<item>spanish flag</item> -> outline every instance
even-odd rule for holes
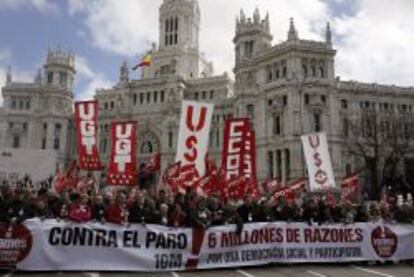
[[[138,69],[139,67],[150,66],[152,61],[152,57],[151,52],[148,52],[142,59],[139,63],[132,68],[134,70]]]

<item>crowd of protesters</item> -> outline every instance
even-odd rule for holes
[[[163,189],[157,190],[119,189],[110,193],[104,191],[97,193],[92,189],[82,193],[64,190],[58,194],[45,185],[37,189],[31,188],[13,187],[5,185],[1,187],[0,196],[0,221],[5,223],[16,224],[30,218],[66,220],[80,223],[85,222],[93,222],[123,224],[127,225],[135,223],[148,224],[158,224],[171,227],[192,227],[196,226],[206,228],[213,226],[228,224],[236,224],[238,232],[241,232],[245,223],[282,221],[291,222],[305,222],[311,225],[318,225],[334,223],[350,224],[354,222],[383,221],[391,223],[396,222],[414,224],[414,207],[412,200],[401,203],[397,203],[396,197],[388,197],[389,201],[381,201],[369,203],[365,202],[357,204],[346,201],[328,201],[325,195],[314,196],[306,193],[296,200],[288,200],[282,197],[275,199],[264,193],[259,199],[252,199],[251,195],[247,195],[242,199],[238,200],[228,199],[224,200],[218,191],[208,197],[200,196],[194,190],[189,189],[184,193],[172,194]]]

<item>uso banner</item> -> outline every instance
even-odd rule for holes
[[[243,176],[247,179],[256,180],[256,170],[255,147],[255,132],[251,129],[249,121],[247,118],[234,118],[226,120],[224,130],[224,136],[222,152],[222,165],[226,173],[226,180],[230,180],[238,177],[239,176]]]
[[[313,133],[301,137],[307,166],[308,170],[310,190],[313,191],[322,190],[330,188],[335,187],[335,180],[333,172],[332,167],[327,141],[326,134],[324,133]]]
[[[196,102],[194,101],[183,101],[182,106],[177,148],[176,162],[181,162],[181,168],[185,168],[194,167],[198,175],[194,177],[199,177],[204,176],[206,169],[205,158],[208,151],[208,143],[211,121],[214,108],[214,104]]]
[[[111,122],[111,153],[108,168],[108,173],[107,182],[111,185],[135,185],[136,181],[136,152],[137,136],[136,138],[137,128],[137,122]]]
[[[180,271],[192,269],[203,269],[248,266],[272,263],[334,263],[343,262],[401,260],[414,259],[414,226],[410,224],[385,225],[381,223],[365,223],[313,226],[303,223],[287,223],[283,222],[246,224],[240,234],[235,234],[236,226],[226,225],[207,229],[171,228],[155,225],[133,224],[127,227],[121,225],[92,223],[78,224],[63,221],[31,219],[22,224],[10,228],[8,224],[0,224],[0,263],[1,267],[16,266],[18,270],[37,271],[151,271]]]
[[[85,170],[100,170],[102,167],[99,158],[96,135],[97,131],[97,118],[98,108],[97,101],[85,101],[81,102],[75,102],[75,119],[77,148],[79,161],[79,168]]]

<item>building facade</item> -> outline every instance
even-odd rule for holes
[[[125,62],[120,66],[119,81],[112,88],[97,90],[95,97],[99,102],[99,148],[103,162],[107,161],[110,153],[109,130],[111,120],[138,120],[138,158],[141,164],[147,162],[153,153],[160,152],[162,156],[162,169],[174,160],[178,134],[181,101],[185,99],[215,103],[215,108],[210,135],[210,155],[220,162],[223,136],[224,120],[233,117],[250,117],[256,133],[257,170],[259,179],[279,177],[286,182],[305,176],[305,171],[300,136],[307,133],[323,131],[327,134],[335,176],[339,178],[362,166],[360,159],[350,154],[345,145],[348,139],[348,119],[360,116],[365,109],[384,110],[411,113],[414,105],[414,89],[349,81],[345,82],[335,75],[335,54],[330,27],[326,27],[324,41],[314,41],[301,39],[292,19],[285,41],[276,44],[272,43],[269,15],[262,17],[257,9],[251,17],[241,12],[236,21],[235,34],[233,39],[235,64],[233,71],[234,79],[226,73],[215,76],[212,65],[199,50],[200,12],[197,0],[164,0],[159,10],[159,41],[151,47],[152,61],[151,66],[142,68],[141,79],[129,79],[129,66]],[[2,126],[0,145],[4,148],[20,147],[29,149],[36,148],[56,149],[59,153],[59,163],[63,163],[75,153],[73,130],[71,126],[73,96],[72,85],[75,72],[72,55],[57,51],[49,52],[43,71],[32,84],[14,83],[10,75],[3,90],[4,106],[0,111]]]

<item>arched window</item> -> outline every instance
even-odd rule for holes
[[[149,141],[144,142],[141,146],[141,151],[139,151],[143,154],[149,154],[153,152],[153,146],[151,142]]]
[[[247,116],[251,119],[252,119],[253,121],[255,112],[254,109],[254,105],[252,104],[248,104],[246,107]]]
[[[173,146],[173,132],[171,131],[169,131],[168,136],[168,144],[169,148],[172,148]]]
[[[320,76],[321,78],[325,78],[325,75],[324,68],[321,66],[319,69]]]
[[[314,66],[311,67],[312,75],[314,77],[318,76],[316,74],[316,67]]]
[[[307,77],[308,73],[308,70],[306,65],[301,66],[303,67],[303,76],[306,77]]]
[[[314,131],[316,132],[320,132],[322,130],[321,121],[321,115],[318,113],[314,113],[313,117],[314,123]]]

